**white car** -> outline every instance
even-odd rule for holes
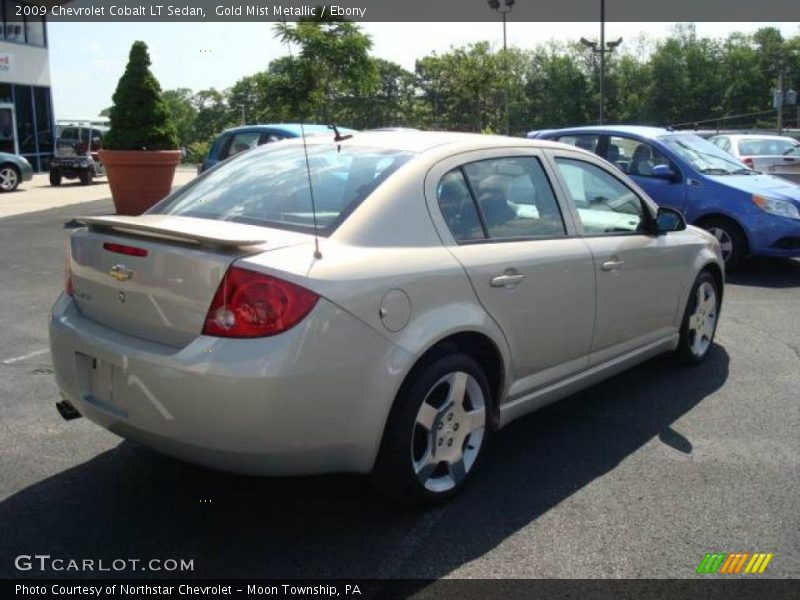
[[[222,469],[251,474],[370,473],[382,490],[408,502],[439,502],[460,490],[474,471],[491,433],[521,416],[659,354],[673,350],[688,364],[703,361],[714,338],[723,292],[723,263],[718,242],[708,232],[686,225],[678,212],[658,207],[618,169],[593,154],[559,143],[467,134],[395,131],[362,133],[336,143],[332,135],[292,141],[256,148],[201,176],[140,217],[90,217],[70,238],[66,289],[52,309],[50,336],[55,376],[64,400],[57,405],[66,419],[83,415],[116,433],[176,457]]]
[[[713,143],[742,161],[748,168],[798,182],[800,182],[800,141],[790,137],[771,135],[749,134],[714,135],[709,141]]]

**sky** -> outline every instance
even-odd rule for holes
[[[287,53],[286,46],[273,38],[271,23],[79,23],[49,22],[48,27],[52,91],[56,119],[91,118],[109,106],[116,84],[124,69],[130,47],[134,40],[144,40],[150,49],[153,70],[163,89],[188,88],[196,91],[213,87],[221,90],[229,87],[242,77],[265,69],[270,61]],[[395,62],[412,71],[415,60],[436,51],[440,53],[471,42],[487,40],[496,47],[502,46],[502,25],[498,21],[485,23],[364,23],[361,28],[373,38],[372,55]],[[599,37],[599,23],[509,23],[507,33],[509,46],[532,48],[549,40],[576,41],[582,36],[593,40]],[[623,36],[623,49],[632,47],[643,34],[656,40],[672,33],[675,23],[606,23],[606,39],[611,41]],[[735,31],[749,33],[763,26],[777,26],[786,37],[800,34],[800,23],[696,23],[697,35],[723,38]]]

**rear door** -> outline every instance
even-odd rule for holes
[[[561,188],[568,199],[577,227],[593,254],[596,283],[597,304],[591,363],[598,364],[676,333],[675,320],[678,300],[683,284],[689,258],[688,249],[674,238],[654,235],[654,209],[612,169],[605,166],[601,161],[568,151],[551,151]]]
[[[562,214],[550,181],[551,174],[538,151],[510,148],[467,153],[441,162],[431,170],[426,180],[426,192],[431,212],[447,246],[464,267],[482,305],[502,329],[511,350],[513,383],[509,393],[509,400],[564,378],[586,368],[592,338],[595,296],[594,270],[591,253],[583,240],[576,236],[571,216]]]

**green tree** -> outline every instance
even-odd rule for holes
[[[141,41],[137,41],[132,45],[126,70],[120,79],[112,99],[113,103],[110,113],[110,130],[104,139],[104,148],[112,150],[172,150],[178,148],[178,140],[175,127],[170,117],[169,106],[161,96],[161,87],[149,68],[151,63],[146,44]]]
[[[174,90],[167,90],[163,92],[162,97],[169,107],[170,113],[172,120],[175,125],[179,142],[182,147],[188,147],[192,142],[196,141],[195,134],[197,111],[193,103],[193,94],[191,90],[187,88],[179,88]]]

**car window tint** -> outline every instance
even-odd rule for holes
[[[668,165],[675,171],[675,167],[671,165],[669,159],[653,145],[630,138],[619,136],[610,136],[606,154],[606,159],[627,174],[636,176],[649,177],[653,176],[653,168],[657,165]]]
[[[260,137],[260,132],[244,132],[233,135],[228,147],[227,152],[224,158],[230,157],[242,152],[250,149],[256,146]]]
[[[596,153],[600,136],[596,134],[574,134],[572,135],[567,135],[557,138],[558,142],[572,145],[591,152]]]
[[[437,198],[441,212],[454,238],[459,241],[486,239],[475,204],[460,168],[447,173],[440,181],[437,191]]]
[[[646,214],[641,200],[630,188],[606,171],[594,165],[580,160],[557,158],[556,163],[566,184],[569,195],[575,206],[586,235],[606,235],[612,233],[628,233],[646,230],[647,225]]]
[[[561,237],[566,235],[565,225],[549,181],[538,159],[531,156],[485,160],[465,165],[464,170],[476,199],[490,238],[499,239],[545,237]]]
[[[169,214],[247,223],[308,232],[313,231],[315,219],[320,235],[328,235],[366,198],[392,174],[412,157],[412,153],[391,149],[356,146],[347,147],[334,144],[309,144],[306,156],[302,145],[268,144],[233,158],[223,168],[211,170],[152,209],[151,214]],[[313,213],[305,160],[309,165],[315,203]]]
[[[739,153],[742,156],[778,156],[791,154],[793,150],[800,147],[799,144],[791,140],[772,139],[766,138],[764,139],[755,139],[743,140],[738,143]]]

